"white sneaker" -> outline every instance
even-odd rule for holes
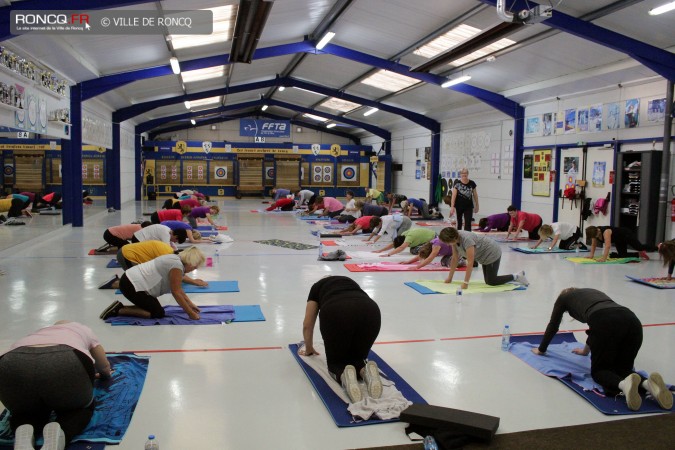
[[[374,399],[378,399],[381,397],[383,389],[382,386],[382,382],[379,373],[379,369],[375,361],[368,361],[364,368],[363,373],[363,378],[366,384],[368,393],[370,397]]]
[[[18,427],[15,432],[15,437],[14,450],[34,450],[34,430],[32,425],[28,424],[25,424]]]
[[[60,426],[59,422],[49,422],[43,429],[43,435],[44,443],[40,450],[64,450],[65,446],[65,435]]]
[[[361,390],[358,383],[356,371],[355,367],[352,365],[347,365],[344,370],[341,376],[341,382],[342,386],[346,391],[352,403],[356,403],[362,400],[362,395]]]
[[[665,384],[662,377],[659,373],[655,372],[649,375],[647,382],[647,389],[658,403],[661,408],[669,410],[673,407],[673,396],[672,394]]]
[[[638,391],[638,389],[641,379],[639,375],[632,373],[619,383],[619,387],[624,394],[626,398],[626,402],[629,409],[636,411],[640,409],[642,401],[642,399]]]
[[[525,276],[525,272],[524,271],[520,271],[514,275],[514,281],[519,284],[526,286],[529,286],[529,282]]]

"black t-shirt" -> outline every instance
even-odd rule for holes
[[[601,232],[600,238],[597,239],[604,244],[604,232],[609,229],[612,233],[611,238],[612,242],[616,246],[617,243],[625,243],[632,234],[632,232],[628,229],[620,227],[602,226],[597,227]]]
[[[452,187],[457,190],[457,195],[455,199],[455,207],[461,209],[472,208],[474,207],[473,200],[473,193],[477,186],[473,180],[469,180],[468,184],[463,184],[460,179],[456,179]]]
[[[320,280],[313,285],[309,292],[308,301],[316,301],[319,305],[319,309],[331,303],[347,299],[356,299],[360,298],[372,301],[368,294],[363,291],[358,284],[349,277],[341,276],[331,276]]]

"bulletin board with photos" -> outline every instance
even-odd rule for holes
[[[551,184],[550,177],[552,158],[552,150],[550,149],[533,150],[532,173],[532,195],[548,197],[550,196],[550,186]]]

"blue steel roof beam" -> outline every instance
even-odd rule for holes
[[[265,88],[278,85],[277,79],[272,79],[264,81],[233,86],[195,93],[185,94],[178,96],[136,104],[128,107],[122,108],[113,113],[113,122],[121,122],[160,107],[191,101],[218,96],[238,93]]]
[[[11,5],[0,8],[0,42],[15,37],[10,32],[11,12],[18,10],[44,10],[65,9],[75,11],[79,10],[86,11],[114,8],[154,2],[149,0],[70,0],[65,4],[55,4],[54,0],[25,0]]]
[[[333,44],[329,44],[317,53],[322,53],[329,54],[347,59],[367,65],[374,66],[416,79],[431,84],[440,85],[444,83],[447,79],[443,77],[429,73],[412,72],[410,67],[396,62],[381,58]],[[512,118],[516,116],[517,110],[520,106],[515,102],[505,97],[490,91],[469,85],[465,83],[461,83],[448,88],[469,95],[482,101]]]
[[[169,64],[103,76],[96,79],[81,82],[82,90],[82,101],[86,100],[135,81],[174,74]],[[254,52],[253,59],[262,59],[304,52],[316,52],[315,48],[312,42],[307,39],[299,42],[258,49]],[[188,71],[229,64],[229,54],[219,55],[180,62],[181,71]]]
[[[138,133],[147,132],[154,129],[163,124],[181,120],[185,120],[206,115],[213,114],[259,106],[264,104],[275,105],[284,108],[322,116],[335,121],[344,123],[365,129],[373,134],[381,137],[386,140],[391,139],[391,133],[381,128],[351,119],[343,118],[334,115],[288,103],[266,99],[259,99],[259,100],[224,106],[197,112],[189,112],[177,115],[164,117],[151,120],[137,125],[136,129]]]
[[[256,116],[260,117],[264,117],[276,120],[289,120],[287,117],[272,114],[256,112],[246,112],[240,114],[224,116],[200,121],[197,121],[197,125],[177,125],[165,128],[159,129],[149,133],[149,141],[154,140],[159,134],[193,128],[197,126],[204,126],[226,122],[243,118]],[[349,134],[334,130],[297,120],[290,120],[292,125],[300,126],[333,135],[342,137],[350,140],[359,146],[361,140]]]
[[[542,22],[549,27],[555,28],[592,42],[626,54],[670,81],[675,81],[675,54],[588,22],[573,17],[558,11],[553,11],[552,17]],[[531,1],[515,0],[511,9],[515,11],[534,8],[539,5]],[[478,0],[484,3],[496,6],[496,0]]]
[[[288,78],[287,83],[291,86],[297,87],[319,93],[328,96],[343,99],[355,103],[375,108],[404,117],[409,120],[433,132],[440,132],[440,123],[423,115],[411,111],[381,103],[376,101],[370,100],[333,89],[311,83],[306,82],[293,78]]]

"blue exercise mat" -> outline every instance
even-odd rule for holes
[[[655,400],[643,398],[642,407],[637,411],[633,411],[628,408],[624,396],[608,397],[603,394],[599,385],[595,383],[590,374],[590,356],[582,356],[571,353],[572,348],[583,347],[584,344],[577,341],[572,333],[558,333],[551,342],[544,356],[533,355],[531,349],[538,346],[541,342],[543,335],[528,335],[512,336],[509,350],[512,354],[540,372],[548,376],[554,377],[581,396],[605,415],[618,415],[660,413],[664,412]]]
[[[325,216],[322,217],[310,215],[306,216],[300,216],[299,214],[298,218],[301,220],[305,220],[324,221],[328,221],[333,220],[331,217]]]
[[[437,292],[433,290],[419,284],[415,282],[404,282],[405,285],[410,287],[419,293],[425,295],[434,294],[438,294]]]
[[[399,421],[399,419],[390,419],[386,420],[376,419],[371,419],[358,422],[354,422],[351,414],[347,409],[349,405],[342,400],[328,385],[324,379],[298,355],[299,344],[290,344],[289,349],[296,360],[299,364],[327,408],[337,427],[350,427],[395,422]],[[428,404],[425,400],[402,378],[386,363],[372,351],[369,351],[368,360],[375,361],[382,373],[386,374],[386,378],[394,382],[396,387],[402,394],[405,398],[415,404]]]
[[[94,386],[95,410],[91,420],[83,432],[75,437],[72,443],[67,446],[67,450],[94,449],[104,449],[106,444],[120,444],[129,425],[143,387],[147,372],[150,357],[143,357],[130,354],[108,354],[107,357],[111,364],[113,371],[111,379],[107,380],[96,379]],[[6,409],[0,416],[0,449],[11,449],[13,444],[13,435],[9,426],[9,414]]]
[[[209,281],[208,286],[204,287],[188,284],[183,283],[182,287],[185,293],[189,294],[194,293],[220,293],[239,292],[238,281]],[[118,288],[115,292],[115,294],[121,294],[121,292]]]
[[[106,266],[108,268],[122,268],[118,261],[115,259],[111,259]]]
[[[548,248],[537,248],[533,249],[528,247],[513,247],[512,245],[511,249],[515,251],[527,254],[543,254],[564,253],[584,253],[590,250],[581,250],[580,248],[578,252],[574,249],[570,250],[561,249],[558,247],[551,249],[553,250],[548,250]]]
[[[139,326],[170,325],[218,325],[235,322],[265,321],[265,318],[261,310],[259,305],[245,305],[241,306],[225,305],[211,305],[199,306],[201,311],[199,320],[191,320],[180,306],[172,305],[168,306],[164,306],[166,316],[162,318],[143,318],[127,316],[122,316],[110,317],[104,321],[114,326],[134,325]]]

